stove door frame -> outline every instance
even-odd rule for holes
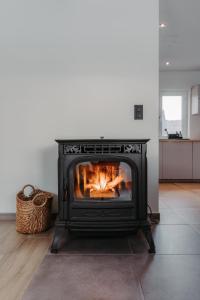
[[[138,196],[139,186],[139,173],[138,166],[131,158],[124,155],[118,155],[102,155],[97,157],[97,155],[84,155],[77,157],[70,158],[71,163],[67,167],[66,171],[64,175],[64,186],[67,190],[67,199],[66,203],[65,216],[68,221],[81,220],[95,220],[95,215],[98,211],[99,219],[97,214],[96,216],[96,220],[110,220],[118,218],[123,220],[133,220],[137,218],[138,214],[138,202],[139,194]],[[132,180],[134,184],[132,187],[132,199],[127,201],[123,200],[111,201],[110,199],[106,200],[88,200],[80,201],[74,200],[74,172],[75,166],[79,163],[85,161],[106,161],[111,162],[118,161],[127,163],[130,167],[132,172]],[[69,186],[65,187],[65,183],[69,182]]]
[[[116,207],[118,202],[119,206],[124,206],[124,204],[130,204],[127,206],[135,206],[134,202],[136,203],[137,192],[138,188],[138,175],[137,166],[129,159],[125,158],[121,156],[120,157],[116,156],[106,155],[99,157],[95,155],[91,156],[83,156],[75,159],[70,165],[68,169],[68,176],[70,184],[68,188],[70,205],[74,207],[83,207],[88,206],[97,207],[103,207],[105,202],[105,207],[112,207],[114,202],[114,207]],[[112,200],[108,199],[100,200],[90,200],[89,198],[86,200],[75,200],[74,193],[74,170],[77,164],[83,162],[87,162],[85,161],[98,162],[123,162],[128,164],[131,169],[132,181],[134,184],[134,186],[132,186],[132,199],[130,200],[117,200],[116,202]]]

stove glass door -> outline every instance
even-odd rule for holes
[[[132,201],[132,188],[133,190],[132,171],[130,166],[128,163],[121,161],[85,161],[79,163],[75,166],[74,173],[74,195],[75,201],[80,201],[89,200],[96,201],[94,200],[127,201]]]

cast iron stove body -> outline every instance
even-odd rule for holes
[[[146,153],[148,140],[109,140],[102,139],[98,140],[56,140],[59,146],[58,171],[58,199],[59,209],[51,251],[55,254],[60,247],[60,243],[61,237],[65,231],[69,233],[73,231],[84,231],[96,233],[104,233],[120,231],[126,232],[141,229],[143,232],[149,245],[149,252],[155,253],[155,249],[147,214],[147,162]]]

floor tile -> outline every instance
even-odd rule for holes
[[[188,225],[158,225],[153,228],[153,238],[155,243],[156,249],[156,254],[200,254],[200,236],[193,228]],[[142,233],[139,233],[135,236],[129,237],[129,243],[133,253],[141,254],[147,253],[148,246],[146,241]]]
[[[166,208],[170,209],[170,207],[171,206],[167,205],[167,201],[166,203],[165,198],[163,202],[161,197],[160,196],[159,203],[159,210],[162,209],[168,209]]]
[[[141,282],[141,284],[145,300],[200,300],[200,286],[199,282],[200,274],[200,256],[192,255],[160,255],[150,256],[148,255],[144,256],[138,255],[134,262],[134,270],[137,270],[137,274],[138,278]]]
[[[166,205],[169,208],[200,208],[200,197],[195,193],[189,191],[185,191],[184,190],[180,191],[171,191],[167,193],[167,195],[160,195],[162,203]]]
[[[182,187],[180,187],[173,183],[160,183],[159,186],[159,192],[162,193],[168,192],[171,191],[176,191],[182,189]]]
[[[199,234],[200,234],[200,225],[198,224],[193,224],[189,226],[194,230]]]
[[[161,207],[160,212],[160,221],[159,223],[160,225],[165,224],[173,225],[180,224],[187,224],[187,223],[183,218],[183,217],[171,209],[162,209]]]
[[[183,209],[174,209],[174,212],[183,219],[186,224],[200,224],[200,209],[198,208],[187,208]]]
[[[200,236],[188,225],[159,225],[155,227],[153,234],[154,239],[156,246],[156,253],[159,254],[200,254]]]
[[[22,300],[33,300],[37,299],[48,300],[52,300],[56,299],[63,300],[69,299],[70,300],[144,300],[139,282],[135,274],[133,268],[134,264],[130,260],[130,256],[118,256],[120,255],[110,256],[95,255],[87,256],[77,256],[72,255],[68,256],[56,255],[47,255],[44,260]]]
[[[199,195],[200,191],[200,183],[176,183],[176,186],[181,188],[182,189],[183,189],[187,191],[197,192]]]

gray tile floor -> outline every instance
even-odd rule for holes
[[[23,299],[30,300],[38,298],[51,300],[57,294],[57,299],[62,300],[66,299],[73,300],[167,300],[200,300],[200,184],[190,184],[186,185],[176,184],[162,184],[160,187],[160,206],[161,220],[160,224],[152,228],[157,251],[155,255],[148,254],[146,243],[141,232],[134,236],[102,239],[94,239],[78,238],[72,239],[68,245],[65,245],[65,250],[60,252],[59,255],[47,255],[32,282]],[[47,287],[50,291],[47,298],[46,291]]]

